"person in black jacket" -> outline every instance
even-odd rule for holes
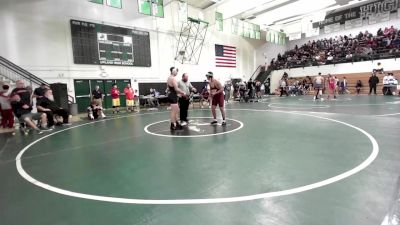
[[[62,117],[63,119],[63,123],[57,123],[57,125],[70,125],[69,122],[69,114],[68,110],[62,108],[57,105],[54,101],[53,93],[51,89],[46,89],[43,94],[42,98],[39,99],[37,103],[37,108],[39,113],[40,112],[44,113],[47,115],[48,123],[48,127],[52,128],[55,124],[54,119],[54,115],[57,115]]]
[[[255,85],[252,79],[250,79],[247,84],[247,86],[248,94],[250,99],[254,99],[254,85]]]
[[[41,99],[44,95],[44,94],[47,89],[51,89],[45,84],[43,83],[40,85],[41,86],[35,89],[33,94],[33,98],[36,98],[37,100]]]
[[[32,100],[31,96],[32,94],[25,85],[23,80],[17,80],[16,83],[16,88],[13,89],[11,93],[11,95],[15,95],[16,94],[20,97],[20,101],[25,104],[31,106],[32,104]]]
[[[370,90],[369,95],[371,95],[372,91],[373,89],[374,91],[375,96],[377,94],[376,91],[377,85],[379,82],[379,78],[376,76],[375,71],[376,70],[374,70],[370,78],[369,79],[369,84]]]

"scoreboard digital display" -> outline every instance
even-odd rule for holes
[[[149,32],[100,24],[75,20],[71,20],[71,28],[74,64],[81,64],[106,65],[131,66],[151,67],[150,35]]]
[[[100,64],[106,64],[111,65],[118,64],[133,66],[134,61],[133,56],[133,47],[132,36],[127,36],[111,34],[101,33],[97,33],[98,39],[99,52],[100,60]]]

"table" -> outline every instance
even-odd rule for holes
[[[399,85],[391,84],[386,84],[388,85],[383,85],[383,87],[382,91],[384,95],[393,95],[393,92],[397,93],[397,86]]]

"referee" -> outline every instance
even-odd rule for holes
[[[190,102],[189,97],[191,92],[195,92],[197,91],[191,84],[188,80],[188,76],[185,72],[182,76],[182,81],[181,79],[178,83],[178,88],[184,92],[185,94],[185,96],[183,98],[180,94],[179,97],[180,117],[180,121],[182,126],[184,126],[188,124],[188,110]]]
[[[96,102],[98,106],[101,106],[101,108],[103,104],[102,104],[104,97],[104,95],[102,91],[98,85],[96,85],[95,88],[96,89],[92,91],[92,100]]]

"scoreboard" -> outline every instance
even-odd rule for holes
[[[98,39],[99,52],[100,60],[100,64],[114,65],[114,64],[118,65],[122,64],[123,65],[133,66],[134,61],[133,57],[133,53],[132,36],[127,36],[111,34],[101,33],[97,33]]]
[[[106,65],[131,66],[151,67],[150,33],[149,32],[94,23],[75,20],[70,20],[71,29],[74,64],[81,64]]]

